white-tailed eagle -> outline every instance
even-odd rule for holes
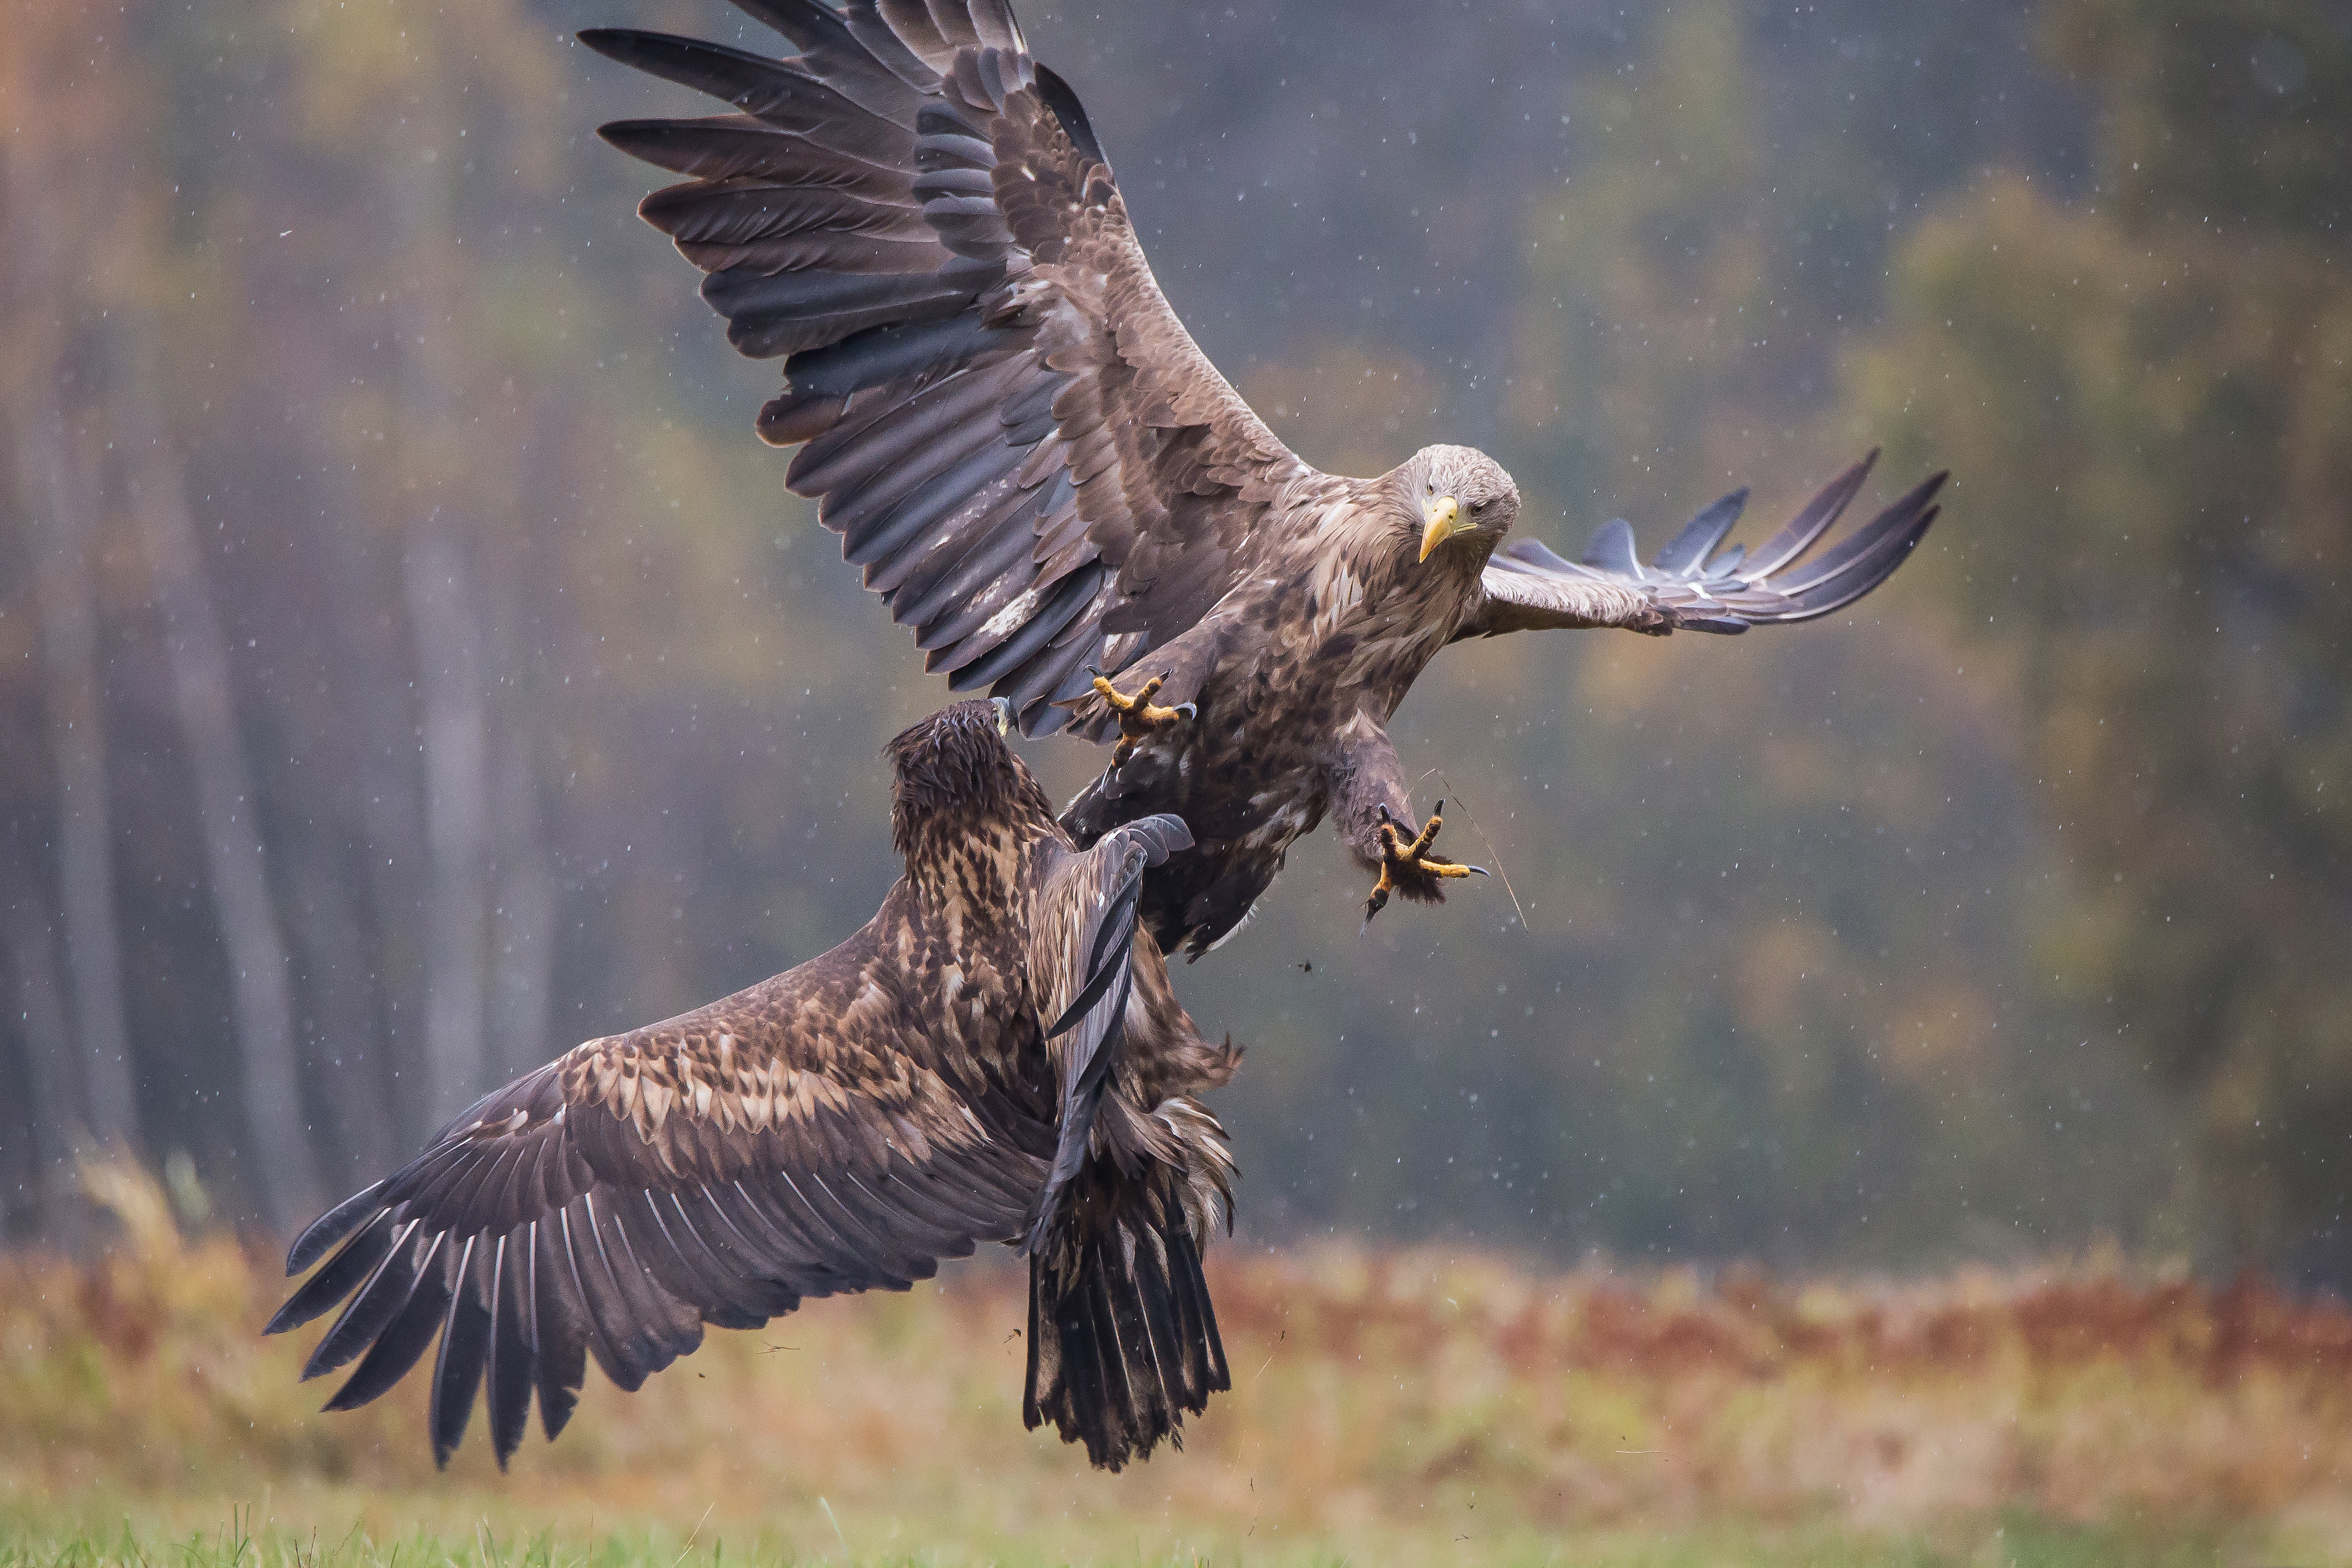
[[[1377,479],[1320,473],[1276,437],[1197,348],[1156,285],[1102,150],[1072,89],[1031,56],[1005,0],[735,0],[799,49],[783,60],[666,35],[604,28],[581,35],[602,54],[726,101],[730,114],[608,124],[602,134],[621,150],[686,177],[639,209],[708,275],[702,289],[743,354],[782,359],[784,385],[757,422],[769,443],[800,446],[787,476],[955,690],[985,688],[1011,702],[1024,733],[1061,729],[1119,746],[1112,766],[1062,817],[1080,844],[1145,815],[1181,814],[1196,841],[1147,877],[1142,917],[1166,950],[1199,955],[1238,924],[1278,871],[1289,844],[1328,815],[1376,882],[1368,914],[1396,894],[1433,902],[1466,868],[1431,852],[1438,817],[1419,827],[1384,725],[1430,658],[1461,638],[1555,627],[1729,632],[1823,615],[1867,593],[1899,565],[1935,517],[1938,474],[1826,549],[1813,549],[1858,492],[1870,462],[1850,467],[1759,549],[1721,549],[1745,492],[1709,506],[1645,567],[1623,523],[1602,527],[1578,562],[1527,539],[1505,545],[1520,497],[1500,465],[1467,447],[1430,445]]]
[[[1232,1162],[1223,1130],[1197,1096],[1230,1080],[1239,1053],[1200,1039],[1138,914],[1145,872],[1191,841],[1180,820],[1142,817],[1078,851],[1003,737],[1009,706],[970,701],[919,724],[894,740],[894,835],[907,869],[871,921],[842,945],[782,975],[667,1022],[587,1042],[488,1096],[445,1128],[416,1160],[318,1219],[289,1251],[289,1273],[320,1265],[268,1325],[279,1333],[342,1306],[303,1371],[306,1379],[359,1361],[327,1408],[355,1408],[391,1389],[436,1342],[428,1427],[436,1458],[446,1462],[483,1390],[500,1467],[520,1441],[533,1398],[551,1440],[569,1419],[591,1355],[625,1390],[699,1345],[705,1325],[752,1328],[814,1296],[906,1287],[985,1241],[1019,1245],[1030,1260],[1026,1424],[1050,1422],[1108,1469],[1146,1455],[1230,1379],[1200,1260],[1212,1232],[1228,1221]]]

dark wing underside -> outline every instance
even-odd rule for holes
[[[1565,560],[1534,539],[1517,540],[1498,549],[1484,570],[1485,608],[1456,637],[1538,629],[1616,626],[1659,633],[1680,630],[1738,634],[1755,625],[1796,622],[1825,615],[1861,598],[1885,580],[1906,559],[1939,513],[1933,500],[1948,476],[1935,474],[1827,549],[1813,549],[1850,504],[1878,456],[1874,452],[1839,475],[1759,549],[1718,548],[1743,510],[1747,491],[1733,492],[1703,510],[1646,567],[1637,560],[1631,527],[1614,519],[1595,531],[1580,563]]]
[[[484,1385],[499,1464],[520,1444],[533,1396],[551,1439],[570,1416],[590,1354],[625,1390],[698,1345],[705,1324],[751,1328],[814,1296],[908,1285],[982,1240],[1017,1239],[1054,1153],[1050,1103],[1017,1104],[1003,1091],[950,1083],[912,1060],[849,1002],[865,982],[795,996],[788,975],[664,1025],[583,1046],[487,1098],[446,1129],[418,1160],[318,1220],[290,1251],[289,1273],[327,1259],[268,1325],[280,1333],[344,1305],[303,1371],[306,1378],[361,1362],[326,1407],[351,1408],[381,1396],[410,1370],[437,1337],[429,1424],[436,1458],[446,1461]],[[698,1105],[697,1087],[719,1087]]]
[[[1025,734],[1062,728],[1092,666],[1114,673],[1184,632],[1241,578],[1283,483],[1309,473],[1266,429],[1199,350],[1158,289],[1104,157],[1071,89],[1030,57],[1005,0],[736,0],[801,48],[785,61],[652,33],[596,29],[582,39],[607,56],[730,102],[740,112],[709,120],[617,122],[602,132],[616,147],[690,179],[648,196],[640,212],[709,275],[702,289],[744,354],[784,358],[785,390],[761,414],[761,434],[775,444],[805,444],[789,469],[792,488],[820,498],[820,517],[956,690],[984,687],[1011,700]]]
[[[1041,1016],[1059,1090],[1057,1145],[1050,1171],[1036,1200],[1025,1245],[1034,1252],[1057,1219],[1060,1201],[1089,1152],[1096,1114],[1119,1051],[1133,980],[1132,957],[1146,868],[1164,863],[1171,852],[1192,848],[1193,838],[1181,818],[1156,814],[1122,825],[1085,852],[1071,854],[1047,874],[1030,936],[1031,971],[1040,990]]]

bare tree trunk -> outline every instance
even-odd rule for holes
[[[400,462],[413,507],[404,564],[420,699],[426,846],[431,866],[425,937],[427,980],[424,1054],[429,1103],[436,1119],[454,1114],[485,1088],[492,816],[485,650],[471,552],[450,507],[442,504],[449,475],[464,471],[470,444],[453,410],[460,387],[451,262],[455,162],[438,143],[446,122],[437,87],[430,86],[399,141],[394,205],[410,289],[403,304],[404,345],[400,364]]]
[[[426,933],[428,975],[425,1051],[430,1100],[436,1118],[454,1114],[485,1088],[486,915],[491,840],[487,731],[478,631],[462,558],[443,529],[437,508],[416,531],[407,559],[407,596],[415,636],[422,701],[427,845],[433,870]]]
[[[44,1234],[61,1246],[72,1244],[78,1218],[72,1159],[78,1129],[82,1124],[73,1040],[58,976],[50,920],[33,892],[37,880],[11,842],[0,842],[0,880],[14,894],[0,910],[0,952],[5,955],[10,996],[19,1015],[30,1103],[26,1107],[35,1190],[35,1208]]]
[[[337,1040],[334,1052],[349,1062],[353,1052],[381,1056],[366,1080],[383,1087],[370,1113],[391,1145],[404,1145],[429,1132],[431,1088],[421,1051],[427,983],[423,977],[424,903],[429,868],[416,758],[419,731],[406,677],[416,648],[404,622],[374,614],[385,588],[362,537],[372,498],[353,478],[354,468],[314,429],[327,502],[317,538],[330,562],[329,580],[342,607],[324,660],[331,691],[326,724],[342,756],[364,867],[364,896],[352,893],[366,970],[341,976],[341,988],[365,986],[368,1034]],[[322,877],[342,875],[332,853],[320,845]]]
[[[300,995],[307,1002],[305,1071],[332,1117],[332,1129],[316,1142],[327,1176],[340,1185],[372,1179],[405,1151],[394,1134],[398,1121],[390,1103],[391,1084],[379,1057],[374,985],[355,894],[345,881],[341,861],[330,845],[306,841],[290,855],[293,906],[299,914],[294,926],[300,953]]]
[[[16,484],[33,568],[58,796],[58,862],[83,1113],[91,1134],[135,1147],[141,1132],[124,1008],[105,741],[105,693],[98,664],[98,625],[89,565],[97,522],[94,466],[70,427],[69,389],[77,368],[70,326],[76,301],[64,258],[87,242],[83,205],[58,200],[58,186],[79,168],[89,125],[89,94],[79,93],[79,117],[30,116],[0,139],[0,231],[8,236],[1,300],[13,406],[0,411],[16,426]],[[33,83],[51,81],[62,63],[88,58],[88,38],[71,24],[37,11],[8,18],[9,44],[0,51],[0,93],[20,116]]]
[[[528,727],[510,719],[493,804],[498,844],[498,896],[495,915],[495,1064],[499,1072],[511,1078],[545,1061],[550,1054],[550,1004],[557,921],[555,890],[544,851],[538,776]]]
[[[231,1003],[238,1040],[246,1117],[253,1142],[248,1153],[265,1218],[283,1233],[316,1214],[322,1195],[302,1094],[286,949],[268,881],[257,798],[240,737],[226,643],[215,610],[179,465],[154,396],[155,369],[136,364],[127,371],[122,401],[131,490],[145,542],[155,600],[163,616],[178,716],[192,761],[214,901],[231,971]]]
[[[78,473],[61,413],[35,416],[23,434],[21,478],[46,492],[38,501],[27,497],[27,528],[34,561],[58,787],[58,860],[68,958],[80,1050],[81,1106],[89,1134],[104,1144],[137,1146],[140,1129],[122,993],[120,942],[114,905],[112,828],[106,767],[103,689],[98,671],[96,616],[88,563],[91,490]]]

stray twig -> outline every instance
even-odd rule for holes
[[[715,1499],[713,1503],[706,1507],[705,1512],[687,1540],[685,1546],[673,1564],[673,1568],[677,1568],[677,1564],[682,1563],[691,1549],[702,1525],[715,1507]]]
[[[820,1494],[819,1503],[835,1531],[843,1551],[845,1566],[850,1562],[852,1555],[844,1533],[826,1499]]]
[[[1433,773],[1439,778],[1448,795],[1453,797],[1472,831],[1477,834],[1490,859],[1495,860],[1496,872],[1512,901],[1523,930],[1528,929],[1524,910],[1508,878],[1507,871],[1491,841],[1478,825],[1462,792],[1451,783],[1441,768],[1433,767],[1422,776],[1423,780]]]

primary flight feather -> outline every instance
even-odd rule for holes
[[[1823,615],[1869,592],[1901,563],[1935,517],[1936,475],[1828,549],[1811,553],[1862,486],[1870,459],[1845,471],[1759,550],[1721,549],[1745,492],[1706,508],[1646,567],[1623,523],[1604,526],[1577,563],[1528,540],[1499,549],[1520,507],[1511,477],[1484,453],[1434,444],[1371,480],[1322,474],[1279,441],[1200,351],[1156,285],[1102,150],[1072,89],[1030,56],[1006,0],[735,0],[799,48],[783,60],[663,34],[602,28],[581,36],[602,54],[730,102],[734,114],[606,125],[614,146],[688,178],[646,199],[640,212],[709,275],[702,289],[744,354],[783,359],[784,389],[759,415],[765,440],[801,447],[787,474],[940,673],[1011,702],[1022,729],[1118,741],[1112,764],[1062,815],[1080,844],[1155,812],[1182,815],[1195,841],[1145,876],[1139,916],[1164,950],[1198,956],[1236,926],[1277,873],[1289,845],[1328,815],[1375,881],[1367,915],[1391,896],[1440,901],[1444,881],[1475,871],[1433,853],[1438,815],[1419,826],[1385,725],[1427,662],[1454,640],[1549,626],[1727,632]]]
[[[342,1307],[304,1368],[305,1378],[360,1363],[327,1407],[352,1408],[387,1392],[436,1343],[428,1427],[436,1458],[446,1461],[483,1390],[499,1465],[520,1442],[534,1397],[551,1440],[569,1419],[591,1357],[625,1390],[698,1346],[705,1326],[755,1327],[810,1298],[878,1288],[901,1290],[985,1240],[1019,1245],[1030,1260],[1026,1424],[1050,1422],[1108,1469],[1147,1454],[1230,1382],[1200,1256],[1229,1209],[1232,1163],[1223,1130],[1197,1097],[1231,1079],[1238,1052],[1200,1039],[1135,911],[1145,871],[1191,841],[1180,820],[1144,817],[1078,851],[1003,737],[1008,707],[972,701],[929,718],[893,740],[895,840],[907,869],[869,923],[842,945],[783,974],[667,1022],[587,1042],[484,1099],[442,1131],[416,1160],[320,1218],[290,1249],[289,1273],[320,1265],[268,1326],[278,1333]]]

